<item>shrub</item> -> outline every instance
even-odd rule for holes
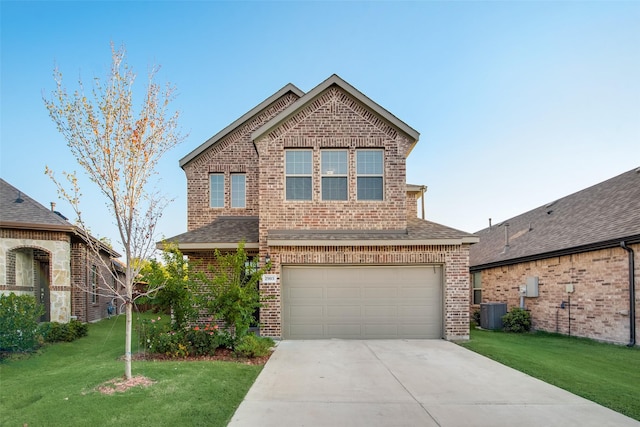
[[[198,326],[192,328],[188,330],[185,337],[190,348],[190,353],[197,356],[209,355],[213,355],[216,349],[220,347],[222,342],[220,333],[218,331],[218,325],[207,325],[202,328]]]
[[[88,333],[88,325],[74,319],[68,323],[48,322],[40,325],[40,330],[45,342],[70,342],[87,335]]]
[[[503,316],[502,315],[502,319],[505,331],[512,332],[520,333],[529,331],[531,326],[531,317],[530,312],[526,310],[521,308],[515,307],[508,313]]]
[[[480,324],[480,319],[481,313],[480,315],[480,310],[474,310],[474,311],[472,314],[472,321],[476,324],[474,325],[479,326]]]
[[[250,358],[255,357],[262,357],[268,355],[271,349],[275,344],[271,338],[265,337],[261,337],[251,334],[247,334],[240,338],[239,339],[237,344],[235,347],[234,352],[237,356]]]
[[[37,303],[35,297],[31,295],[17,295],[13,292],[8,295],[0,295],[0,350],[12,352],[31,351],[36,349],[39,345],[40,337],[38,331],[38,327],[39,317],[44,313],[44,309],[41,305]]]

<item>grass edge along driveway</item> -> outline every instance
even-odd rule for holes
[[[30,357],[0,362],[0,426],[84,426],[89,425],[112,426],[130,425],[143,426],[226,426],[263,367],[230,362],[204,361],[133,361],[133,376],[142,375],[156,382],[149,387],[135,387],[123,393],[105,395],[96,391],[96,387],[108,380],[123,377],[124,363],[119,359],[124,351],[125,316],[119,316],[89,325],[89,335],[73,342],[49,345]],[[140,348],[135,337],[132,347],[134,352]],[[135,314],[134,322],[138,322],[141,315]]]
[[[469,341],[460,343],[463,347],[483,355],[515,369],[640,421],[640,348],[601,343],[592,340],[542,332],[519,334],[472,329]]]

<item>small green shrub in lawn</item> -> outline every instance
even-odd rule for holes
[[[87,335],[88,331],[88,325],[74,319],[67,323],[49,322],[41,324],[39,328],[45,342],[70,342]]]
[[[40,343],[40,336],[38,332],[38,326],[39,318],[44,312],[43,307],[37,303],[33,295],[17,295],[13,292],[8,295],[0,295],[0,351],[15,352],[31,351],[36,349]]]
[[[515,307],[508,313],[502,316],[502,320],[505,331],[509,332],[513,332],[520,333],[529,331],[531,327],[531,317],[530,312],[526,310],[521,308]]]
[[[262,357],[268,355],[271,349],[275,344],[271,338],[265,337],[261,337],[251,334],[247,334],[240,338],[234,349],[234,353],[238,356],[243,357]]]

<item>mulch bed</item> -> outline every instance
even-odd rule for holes
[[[264,365],[269,359],[272,353],[269,353],[267,356],[251,358],[238,357],[230,349],[216,349],[216,350],[214,355],[181,357],[177,358],[162,354],[143,353],[139,353],[132,355],[132,360],[144,360],[167,361],[221,361],[239,363],[249,365]]]

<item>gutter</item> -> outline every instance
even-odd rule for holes
[[[626,245],[625,241],[621,241],[620,246],[628,252],[629,256],[629,306],[630,328],[630,341],[627,346],[630,347],[634,347],[636,344],[636,330],[635,325],[636,321],[635,304],[635,274],[634,257],[635,255],[633,249],[632,249]]]

